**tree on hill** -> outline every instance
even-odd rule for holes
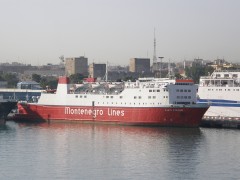
[[[79,73],[75,74],[73,74],[69,76],[70,82],[71,83],[73,84],[82,83],[83,79],[86,78],[85,76]]]
[[[177,73],[175,75],[176,80],[177,79],[183,79],[183,76],[181,74]]]
[[[194,80],[195,83],[199,83],[200,76],[206,76],[212,73],[215,70],[210,66],[193,66],[191,67],[187,67],[185,70],[185,72],[186,76]]]
[[[37,74],[32,74],[32,80],[36,82],[40,83],[41,79],[41,76]]]
[[[51,89],[56,89],[57,87],[58,79],[54,77],[42,77],[40,81],[40,86],[44,89],[50,88]]]
[[[0,81],[4,81],[4,77],[3,79],[2,75],[0,75]]]
[[[8,88],[15,88],[17,84],[19,81],[19,80],[16,74],[8,73],[6,73],[2,75],[3,80],[7,81],[8,85]]]
[[[128,81],[135,82],[137,80],[135,78],[131,76],[126,76],[128,77],[124,77],[123,81]]]

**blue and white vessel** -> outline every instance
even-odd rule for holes
[[[205,114],[203,118],[204,119],[230,120],[240,120],[240,70],[216,70],[209,76],[204,76],[200,77],[198,92],[199,99],[198,103],[209,103],[210,107]]]

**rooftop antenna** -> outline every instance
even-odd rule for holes
[[[156,69],[157,62],[156,51],[156,42],[155,31],[155,27],[154,29],[154,47],[153,58],[153,62],[152,71],[154,72]]]

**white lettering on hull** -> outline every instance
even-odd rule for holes
[[[70,115],[92,115],[95,119],[98,116],[103,116],[105,114],[104,111],[105,110],[99,109],[93,109],[95,110],[84,108],[86,109],[81,108],[77,108],[65,107],[64,113],[67,115],[69,114]],[[123,110],[108,108],[106,114],[109,116],[123,116],[125,115],[125,111]]]
[[[124,110],[120,110],[112,109],[108,108],[108,116],[124,116]]]

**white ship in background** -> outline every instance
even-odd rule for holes
[[[215,71],[209,76],[204,76],[200,78],[198,93],[200,100],[199,98],[199,103],[206,103],[206,102],[210,103],[210,107],[205,114],[203,119],[207,119],[228,120],[240,120],[240,70],[220,70],[222,71],[217,70],[219,71]]]

